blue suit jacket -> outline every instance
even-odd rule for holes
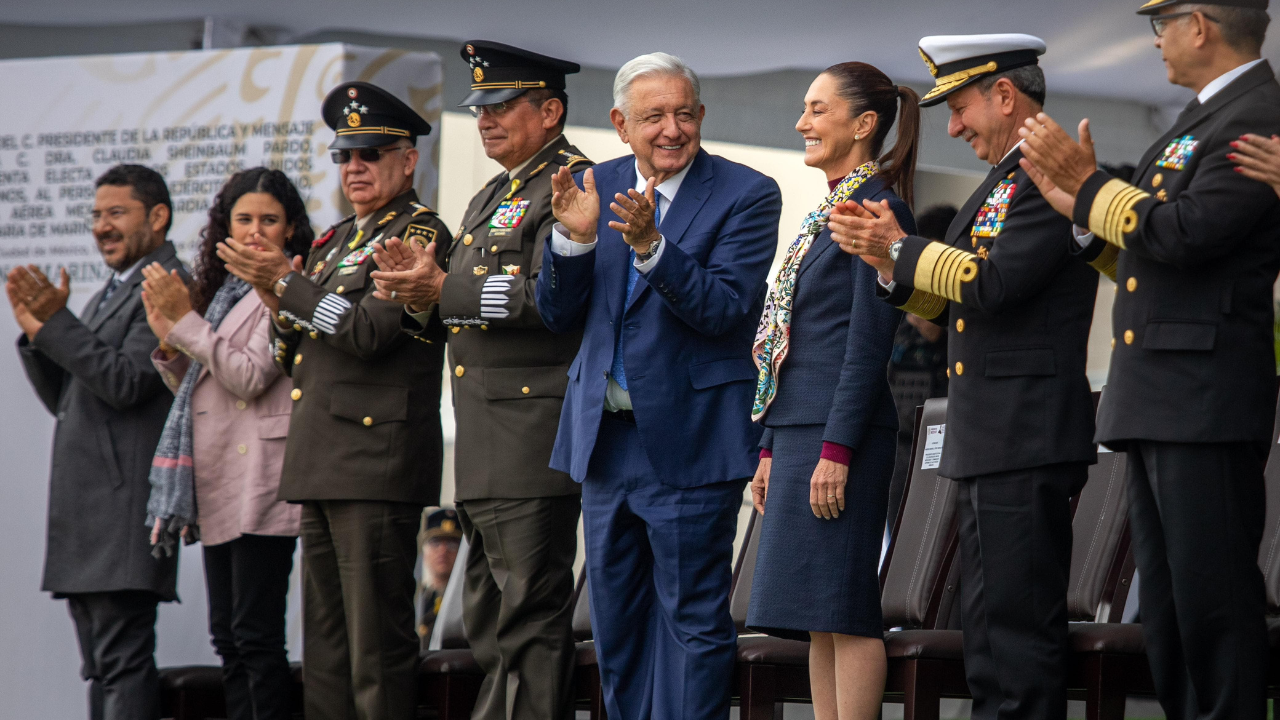
[[[830,230],[824,228],[802,260],[796,283],[788,355],[782,363],[776,395],[761,422],[767,428],[790,425],[825,425],[823,439],[858,450],[867,427],[874,426],[897,429],[897,415],[887,379],[886,370],[901,312],[876,297],[876,271],[860,259],[844,252],[832,241]],[[915,234],[915,222],[906,204],[879,178],[873,178],[858,188],[851,200],[888,201],[904,232]],[[772,431],[766,429],[761,445],[772,448]]]
[[[538,307],[545,324],[556,333],[583,329],[581,348],[568,373],[569,381],[550,466],[583,482],[596,440],[618,332],[623,333],[627,379],[641,442],[661,482],[672,487],[686,488],[753,476],[761,429],[749,420],[757,376],[750,352],[762,307],[769,268],[777,247],[781,196],[776,182],[759,172],[700,150],[659,227],[667,245],[657,266],[638,280],[629,301],[625,299],[630,252],[621,235],[606,225],[617,217],[608,207],[615,194],[635,186],[635,156],[623,157],[595,166],[594,175],[602,206],[595,251],[570,258],[554,254],[548,240],[537,290]]]

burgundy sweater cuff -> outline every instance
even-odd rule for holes
[[[850,447],[840,444],[832,442],[824,441],[821,454],[821,458],[843,465],[849,466],[851,462],[853,453]]]
[[[767,459],[772,458],[773,454],[771,448],[763,448],[760,450],[759,459]]]

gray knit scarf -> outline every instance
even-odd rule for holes
[[[193,428],[191,403],[194,390],[203,365],[193,359],[181,383],[164,426],[149,475],[151,491],[147,506],[146,526],[153,527],[157,518],[163,519],[159,542],[152,547],[152,554],[158,559],[173,555],[183,527],[188,528],[186,543],[191,544],[199,539],[193,465]],[[204,318],[215,332],[238,301],[253,288],[235,276],[229,276],[210,302]]]

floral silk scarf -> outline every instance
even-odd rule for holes
[[[815,210],[804,217],[799,234],[789,247],[776,277],[774,285],[768,294],[753,346],[753,357],[759,372],[757,389],[751,418],[757,422],[765,413],[775,396],[780,368],[788,353],[790,328],[796,280],[804,258],[817,236],[825,229],[830,211],[837,203],[849,200],[856,190],[880,171],[879,165],[873,161],[860,166],[843,179]]]

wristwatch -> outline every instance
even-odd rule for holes
[[[296,273],[290,272],[275,282],[273,286],[273,292],[278,298],[283,296],[287,285],[291,277]]]
[[[889,245],[888,252],[888,258],[896,262],[900,254],[903,244],[903,240],[899,239]]]
[[[651,243],[647,251],[643,253],[637,252],[636,255],[637,259],[641,264],[650,261],[657,253],[662,240],[662,236],[659,236],[659,238]]]

